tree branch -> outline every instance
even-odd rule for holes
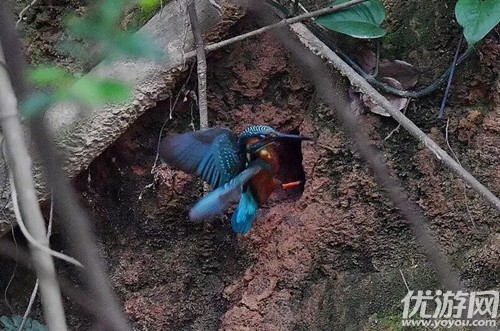
[[[295,59],[312,82],[321,99],[333,109],[342,122],[343,128],[353,140],[357,149],[364,160],[368,162],[376,180],[412,227],[418,242],[422,245],[429,260],[446,286],[453,290],[461,288],[459,277],[452,269],[446,256],[437,248],[437,244],[426,228],[423,214],[416,206],[408,201],[406,194],[397,181],[390,174],[379,152],[375,150],[366,134],[359,128],[354,114],[349,111],[348,103],[343,96],[338,97],[334,94],[336,90],[332,83],[333,79],[327,66],[314,54],[318,54],[319,47],[314,48],[315,53],[309,51],[293,37],[288,29],[276,30],[278,38]],[[310,31],[306,29],[303,24],[294,29],[299,36],[309,49],[310,40],[318,41]],[[271,19],[267,17],[265,9],[255,8],[256,14],[266,22]],[[306,39],[301,37],[309,32]]]
[[[383,96],[362,77],[341,59],[335,53],[303,26],[295,25],[292,28],[312,51],[318,52],[330,62],[338,70],[349,79],[352,85],[359,88],[362,92],[368,95],[371,99],[385,110],[413,136],[416,138],[440,160],[468,184],[487,201],[495,208],[500,211],[500,200],[440,147],[401,112],[389,103],[387,99]]]
[[[194,36],[194,40],[196,45],[197,59],[198,87],[198,104],[200,116],[200,129],[204,129],[208,128],[208,115],[207,92],[207,66],[203,40],[195,6],[194,0],[189,0],[187,7],[187,11],[190,19],[191,27]]]
[[[113,322],[109,316],[103,313],[99,306],[95,304],[94,299],[91,294],[85,291],[80,286],[76,286],[65,277],[60,276],[58,279],[62,292],[67,299],[78,306],[81,310],[79,311],[92,315],[102,323],[103,322],[109,327],[104,330],[115,330],[122,331],[113,328]],[[19,247],[15,244],[4,238],[0,238],[0,256],[11,259],[18,263],[27,269],[33,271],[33,266],[29,255],[25,249]],[[97,330],[95,327],[91,330]]]
[[[90,229],[86,213],[79,203],[75,193],[60,166],[63,162],[58,152],[52,144],[53,139],[50,134],[46,123],[40,118],[34,118],[32,124],[32,131],[35,143],[43,162],[51,189],[54,197],[55,209],[63,220],[64,229],[70,239],[73,253],[85,266],[83,270],[84,275],[83,279],[102,315],[107,315],[106,322],[112,322],[107,326],[114,330],[126,331],[131,329],[113,292],[106,273],[106,269],[102,262],[96,245],[96,241]]]
[[[85,265],[84,274],[84,280],[94,299],[94,304],[107,323],[108,329],[124,331],[130,329],[119,304],[112,291],[103,265],[100,260],[95,241],[91,233],[85,212],[81,208],[74,192],[61,168],[64,163],[54,147],[52,138],[47,123],[39,117],[32,120],[31,127],[37,152],[43,161],[47,175],[49,184],[54,195],[54,201],[57,212],[65,221],[61,223],[70,240],[75,255]],[[11,18],[8,14],[11,10],[5,1],[0,1],[0,42],[4,48],[5,61],[9,68],[14,90],[17,96],[25,95],[28,88],[24,80],[26,66],[18,37]],[[16,138],[23,140],[23,132],[20,128],[19,120],[15,109],[2,118],[2,127],[6,121],[18,120],[14,123],[19,126]],[[29,163],[23,163],[24,175],[33,185],[32,172]],[[37,241],[46,241],[43,219],[36,237]],[[39,275],[42,301],[45,295],[42,285],[46,279],[45,275]],[[61,327],[50,327],[56,320],[46,316],[51,330],[66,330]],[[37,201],[34,188],[28,192],[31,198]],[[46,314],[51,313],[53,307],[47,307],[43,306]],[[6,125],[4,133],[14,129],[10,125]],[[26,148],[21,144],[28,159]],[[15,178],[19,175],[16,170],[14,174]],[[2,75],[6,75],[4,71],[0,71]],[[0,98],[0,102],[4,102],[4,98]],[[5,108],[0,105],[2,112]],[[35,216],[41,217],[41,213]],[[22,203],[21,209],[25,208]],[[27,220],[33,217],[26,217]],[[1,84],[2,89],[5,84]]]
[[[30,9],[31,7],[35,5],[38,0],[32,0],[32,2],[23,8],[19,14],[18,19],[16,22],[15,27],[17,28],[20,22],[24,19],[24,15],[26,11]]]
[[[39,283],[39,279],[37,278],[33,289],[30,298],[29,302],[24,314],[20,325],[18,329],[23,331],[23,328],[31,311],[33,305],[37,294],[38,293]],[[53,201],[51,201],[50,208],[49,219],[47,227],[47,237],[50,243],[50,238],[52,233],[53,217]]]
[[[46,237],[45,224],[37,199],[32,173],[30,156],[24,141],[24,132],[17,111],[17,101],[7,72],[3,68],[0,72],[0,121],[7,148],[9,169],[12,173],[14,185],[10,189],[18,191],[20,211],[28,229],[36,241],[48,247],[48,241]],[[46,324],[53,330],[59,330],[63,331],[67,329],[63,305],[52,256],[48,252],[41,250],[37,247],[30,244],[32,258],[40,284],[40,289]],[[0,50],[0,61],[4,62],[4,56]]]
[[[54,257],[58,258],[76,266],[83,268],[83,266],[80,262],[73,258],[62,253],[55,251],[51,249],[46,245],[38,241],[31,235],[29,231],[26,227],[21,214],[18,204],[17,191],[14,182],[12,171],[9,171],[9,179],[11,190],[11,194],[14,212],[16,220],[23,235],[28,242],[34,247]]]
[[[403,97],[412,98],[417,98],[425,96],[436,90],[440,85],[446,81],[454,67],[460,64],[475,52],[474,48],[467,49],[457,60],[455,64],[447,68],[440,77],[429,85],[418,90],[400,90],[378,80],[363,70],[357,63],[352,60],[332,42],[325,35],[324,31],[312,22],[305,22],[309,29],[313,30],[319,37],[345,61],[352,67],[368,82],[382,91]],[[289,24],[289,25],[315,17],[338,11],[359,3],[364,1],[352,1],[341,4],[337,6],[333,6],[310,12],[290,18],[284,19],[277,23],[269,25],[244,34],[215,43],[207,45],[204,48],[206,52],[210,52],[268,31]],[[185,54],[183,60],[191,58],[197,55],[197,51],[193,50]]]
[[[206,45],[204,48],[206,52],[214,51],[215,50],[226,46],[263,33],[277,28],[283,27],[312,18],[328,14],[345,9],[363,2],[367,0],[351,0],[351,1],[336,5],[324,8],[314,11],[306,13],[293,17],[284,19],[276,23],[268,25],[263,27],[238,36],[231,38],[212,44]],[[196,56],[197,51],[190,51],[185,54],[185,59],[187,59]]]
[[[450,76],[449,74],[448,80],[439,111],[439,119],[443,118],[445,114],[445,108],[453,79],[456,65],[459,57],[457,56],[459,55],[462,44],[463,38],[463,33],[461,33],[459,39],[456,50],[451,67]]]
[[[440,280],[445,286],[453,291],[463,288],[458,273],[454,269],[425,224],[425,217],[422,211],[416,204],[409,201],[407,194],[400,184],[398,180],[391,176],[390,171],[380,152],[373,147],[367,135],[358,127],[356,117],[349,109],[349,102],[346,96],[341,94],[332,82],[341,79],[339,73],[348,76],[352,83],[354,78],[360,79],[359,75],[339,58],[333,58],[338,64],[336,77],[332,77],[329,69],[315,54],[328,55],[329,60],[333,52],[320,41],[302,24],[297,24],[292,28],[309,50],[305,49],[291,34],[288,29],[281,29],[276,31],[278,38],[300,65],[312,82],[321,98],[336,111],[336,115],[340,118],[344,129],[353,140],[361,156],[370,166],[376,180],[409,223],[417,241],[421,246]],[[263,19],[266,23],[271,20],[263,6],[257,7],[263,3],[258,0],[252,9],[259,18]],[[372,89],[371,93],[380,95],[376,100],[379,104],[392,108],[388,101],[363,80],[366,85]],[[474,330],[486,330],[486,328],[477,326]],[[361,86],[358,80],[354,86]],[[405,124],[401,124],[406,128]]]

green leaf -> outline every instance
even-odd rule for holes
[[[148,12],[153,10],[157,8],[161,3],[161,1],[159,0],[139,0],[139,5],[142,9],[144,11]]]
[[[3,326],[5,328],[8,330],[10,329],[8,328],[14,328],[15,326],[14,322],[10,317],[6,316],[2,316],[1,318],[0,316],[0,322]]]
[[[13,317],[4,316],[0,317],[0,326],[4,325],[3,326],[2,331],[17,331],[22,322],[22,317],[18,315],[11,316]],[[30,318],[27,318],[22,331],[48,331],[48,327],[42,324],[37,321]]]
[[[24,118],[29,118],[36,115],[40,114],[57,101],[57,99],[54,93],[46,92],[35,92],[27,97],[26,99],[22,101],[20,106],[21,110],[21,116]]]
[[[128,1],[120,0],[105,0],[100,7],[100,13],[102,16],[102,22],[109,25],[118,25],[121,17],[122,17],[124,7]]]
[[[89,15],[88,17],[82,18],[71,16],[67,18],[67,23],[68,31],[75,37],[83,39],[96,40],[100,39],[102,35],[106,33],[109,29],[109,27],[102,24],[98,16],[94,15]]]
[[[104,58],[108,60],[114,60],[124,58],[147,58],[157,60],[163,59],[165,55],[162,49],[157,46],[149,36],[139,33],[132,33],[121,29],[119,22],[124,8],[124,4],[135,3],[139,3],[145,6],[157,6],[161,0],[105,0],[98,9],[82,18],[78,18],[74,16],[67,19],[67,25],[70,32],[74,37],[94,42],[97,46]]]
[[[464,29],[463,33],[468,43],[469,47],[472,47],[480,40],[500,22],[500,0],[460,0],[456,3],[455,10],[455,14],[458,22]]]
[[[28,71],[28,76],[29,80],[33,83],[40,86],[48,86],[57,87],[66,86],[72,82],[73,78],[69,73],[69,72],[63,69],[56,66],[42,66]]]
[[[364,39],[368,39],[381,37],[385,35],[385,30],[378,26],[370,23],[364,22],[357,22],[354,24],[351,22],[336,22],[335,25],[335,29],[332,30],[345,34],[349,35],[356,38]]]
[[[40,114],[54,104],[60,102],[67,100],[73,100],[86,106],[92,107],[107,102],[119,103],[132,99],[132,94],[130,88],[122,82],[108,79],[103,80],[90,77],[83,77],[71,86],[67,88],[58,90],[57,92],[48,92],[40,91],[32,94],[22,101],[21,106],[21,117],[28,118]]]
[[[117,102],[115,103],[126,101],[130,99],[132,95],[129,87],[120,81],[110,80],[100,80],[89,77],[84,77],[77,81],[67,92],[69,97],[87,106],[95,106],[107,102]],[[65,97],[62,94],[61,97]]]
[[[343,10],[319,17],[314,21],[317,23],[322,25],[331,30],[346,34],[353,37],[366,39],[371,38],[378,38],[384,36],[385,32],[380,26],[385,17],[385,10],[381,0],[369,0],[367,1],[347,8]],[[340,0],[331,4],[336,5],[346,2],[350,0]]]
[[[110,48],[111,58],[117,58],[125,56],[136,58],[146,58],[156,60],[164,60],[165,54],[154,42],[149,36],[139,32],[132,34],[124,31],[121,35],[114,35],[113,44]]]
[[[101,93],[101,97],[104,102],[121,102],[129,100],[132,98],[131,90],[127,85],[120,81],[110,80],[104,80],[98,83]]]

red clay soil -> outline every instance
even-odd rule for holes
[[[91,166],[88,174],[81,174],[80,186],[102,220],[98,225],[113,281],[127,314],[138,330],[313,330],[376,329],[385,323],[387,316],[399,316],[399,302],[407,291],[400,275],[400,268],[413,288],[439,287],[431,268],[421,254],[408,227],[378,188],[368,170],[352,149],[331,112],[320,104],[309,85],[271,35],[265,35],[257,40],[249,40],[211,55],[209,59],[209,104],[211,125],[226,126],[238,132],[252,124],[268,124],[279,130],[317,135],[319,144],[303,143],[301,156],[284,168],[290,179],[300,176],[303,167],[306,180],[303,193],[298,190],[291,196],[280,194],[261,210],[250,233],[244,237],[231,232],[227,216],[202,225],[191,224],[187,219],[188,210],[201,195],[200,183],[191,177],[164,165],[158,168],[154,179],[150,174],[160,127],[168,116],[170,103],[166,102],[145,116]],[[375,146],[389,150],[388,158],[394,172],[404,181],[412,197],[426,212],[429,224],[440,242],[469,281],[489,288],[499,286],[498,277],[491,277],[490,272],[498,273],[498,238],[488,235],[499,230],[498,216],[472,192],[467,191],[469,212],[465,205],[463,184],[403,131],[386,141],[382,140],[395,126],[391,120],[368,115],[363,118],[362,129],[369,133]],[[461,116],[453,117],[449,129],[452,143],[459,151],[462,162],[499,194],[499,169],[493,160],[498,158],[499,109],[478,115],[472,109],[460,111]],[[197,121],[189,91],[195,87],[192,76],[182,94],[188,97],[173,109],[173,119],[166,123],[164,134],[187,131],[192,120]],[[431,122],[423,126],[442,146],[446,146],[443,127]]]

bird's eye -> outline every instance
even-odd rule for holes
[[[264,134],[260,134],[259,137],[264,139],[265,137],[266,139],[266,135]]]

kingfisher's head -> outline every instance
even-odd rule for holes
[[[282,133],[275,130],[269,126],[263,125],[254,125],[246,128],[239,136],[239,140],[240,144],[245,145],[248,152],[253,152],[269,144],[276,142],[288,140],[313,140],[313,137],[298,135]]]

